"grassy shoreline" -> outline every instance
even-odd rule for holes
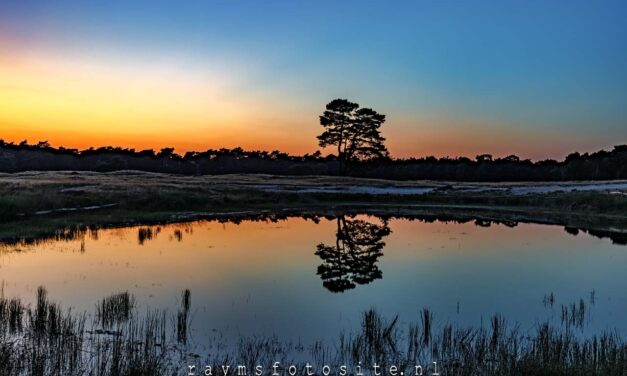
[[[200,219],[222,219],[271,216],[366,214],[385,216],[410,216],[459,220],[481,220],[495,222],[524,222],[550,224],[602,232],[627,233],[627,193],[601,190],[519,194],[511,194],[510,187],[525,187],[525,184],[485,184],[417,182],[392,183],[387,181],[367,179],[316,177],[295,178],[261,175],[208,176],[181,176],[127,171],[115,173],[46,172],[45,173],[0,174],[0,240],[8,241],[52,235],[62,229],[81,227],[114,227],[142,224],[153,224]],[[327,192],[318,188],[357,187],[361,189],[411,189],[427,187],[432,191],[420,194],[373,194],[347,191]]]

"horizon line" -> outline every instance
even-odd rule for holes
[[[227,150],[231,151],[239,149],[246,153],[260,152],[270,154],[276,152],[287,155],[289,157],[299,157],[312,156],[319,152],[321,158],[327,158],[331,156],[337,157],[337,155],[331,152],[324,154],[322,150],[318,149],[310,153],[294,154],[276,149],[271,150],[263,149],[247,149],[240,146],[232,147],[208,148],[204,150],[187,150],[182,153],[173,147],[156,148],[139,148],[116,145],[91,146],[87,148],[82,148],[66,147],[62,145],[54,146],[46,140],[28,143],[28,139],[24,139],[19,142],[14,141],[10,141],[0,137],[0,148],[8,145],[19,146],[47,148],[59,151],[71,151],[80,154],[87,151],[109,148],[137,153],[145,151],[151,151],[156,154],[166,149],[172,149],[172,153],[183,158],[189,153],[204,153],[210,151],[216,151]],[[467,159],[474,160],[478,157],[483,156],[489,156],[495,160],[502,159],[513,156],[518,157],[515,153],[494,154],[487,152],[485,153],[478,153],[474,157],[467,155],[458,155],[454,156],[446,155],[441,156],[431,155],[400,157],[389,156],[389,160],[405,160],[435,158],[439,160],[452,160]],[[600,148],[590,152],[583,152],[579,150],[574,150],[564,156],[561,160],[565,160],[571,154],[588,155],[600,152],[610,152],[624,146],[627,147],[627,143],[620,143],[620,142],[605,148]],[[560,162],[560,159],[548,158],[535,159],[519,157],[521,162],[526,161],[530,161],[534,163],[546,161],[555,161]]]

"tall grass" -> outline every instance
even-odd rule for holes
[[[177,340],[181,343],[186,344],[188,336],[188,329],[190,312],[191,304],[191,291],[187,289],[183,291],[182,296],[181,307],[178,313],[177,318]]]
[[[98,313],[92,327],[117,325],[115,331],[97,329],[85,330],[86,314],[76,314],[69,310],[65,311],[57,304],[49,301],[46,289],[40,287],[37,292],[36,302],[32,307],[15,298],[10,300],[0,296],[0,375],[113,375],[159,375],[166,371],[166,312],[150,312],[141,318],[129,314],[135,298],[126,293],[119,294],[104,299],[97,309]]]
[[[239,337],[232,346],[209,346],[210,352],[201,355],[193,352],[194,345],[188,336],[190,322],[191,292],[183,290],[180,308],[174,317],[174,331],[168,328],[168,314],[164,311],[149,311],[142,315],[136,314],[133,295],[122,293],[103,299],[96,310],[121,312],[109,316],[123,319],[103,322],[103,317],[95,314],[91,330],[86,330],[86,315],[63,310],[59,305],[50,301],[45,288],[39,288],[34,305],[26,305],[18,298],[0,297],[0,376],[17,375],[90,375],[98,376],[186,374],[188,364],[197,365],[199,370],[210,364],[217,370],[220,365],[231,365],[228,375],[235,375],[238,365],[247,365],[251,371],[257,363],[270,367],[275,361],[297,365],[302,375],[306,362],[320,366],[326,363],[335,369],[344,364],[354,371],[357,364],[368,368],[375,362],[384,370],[393,365],[408,375],[414,374],[415,366],[422,365],[426,375],[432,362],[437,362],[440,375],[627,375],[627,343],[617,332],[608,332],[586,337],[577,329],[579,320],[585,320],[588,311],[582,301],[565,307],[567,318],[563,325],[553,326],[549,323],[539,323],[533,330],[522,332],[515,326],[510,326],[504,317],[495,314],[486,326],[464,327],[450,324],[438,325],[434,314],[428,309],[423,309],[413,323],[401,324],[398,316],[388,320],[372,309],[364,313],[358,330],[330,341],[308,344],[285,342],[275,336],[261,337]],[[103,325],[111,325],[112,330],[102,330]]]
[[[102,300],[96,307],[96,319],[103,329],[109,328],[116,324],[122,323],[130,319],[135,306],[135,298],[127,292],[123,292],[102,299]]]
[[[434,362],[438,363],[438,372],[442,375],[623,375],[627,373],[627,344],[618,334],[609,332],[586,338],[577,335],[569,330],[553,327],[548,323],[540,323],[530,332],[522,332],[516,327],[509,327],[506,319],[498,315],[491,317],[489,326],[463,327],[448,324],[435,327],[433,314],[425,308],[416,323],[410,323],[406,329],[402,328],[397,317],[387,320],[375,311],[369,310],[363,314],[360,330],[348,336],[340,336],[338,341],[329,345],[319,341],[306,347],[299,343],[282,342],[275,337],[260,337],[240,338],[236,349],[212,354],[201,360],[191,360],[199,369],[208,364],[217,369],[223,364],[237,365],[242,363],[250,369],[257,364],[264,364],[267,369],[275,360],[285,364],[296,364],[302,376],[306,361],[317,366],[318,375],[323,364],[330,365],[332,369],[338,370],[340,365],[345,365],[355,372],[357,366],[370,367],[375,363],[379,365],[381,370],[389,370],[390,366],[395,366],[406,375],[414,375],[416,365],[421,365],[425,375],[432,375]],[[373,375],[363,368],[367,375]]]

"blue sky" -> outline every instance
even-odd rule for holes
[[[224,94],[237,109],[237,98],[243,98],[241,107],[261,107],[250,114],[250,122],[259,128],[263,119],[276,135],[298,129],[309,137],[319,131],[316,116],[331,98],[345,97],[389,115],[385,130],[393,154],[401,155],[433,153],[455,155],[482,151],[499,153],[511,150],[532,157],[557,157],[574,148],[592,150],[627,141],[627,1],[345,1],[264,1],[106,1],[1,1],[0,6],[0,51],[5,57],[34,56],[43,60],[55,57],[91,64],[133,66],[171,65],[186,72],[190,81],[207,70],[215,80],[228,80]],[[295,141],[286,133],[285,148],[306,151],[316,147],[315,140]],[[229,145],[236,141],[225,135],[222,141]],[[272,145],[260,141],[261,148],[272,149]],[[2,75],[15,74],[5,67]]]

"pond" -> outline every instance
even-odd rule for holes
[[[523,223],[494,223],[483,221],[457,221],[416,218],[382,218],[365,215],[290,217],[271,220],[201,220],[193,222],[67,232],[48,239],[2,245],[0,252],[0,278],[3,296],[17,296],[33,304],[38,286],[45,286],[51,299],[76,312],[94,312],[94,307],[104,297],[127,291],[135,297],[139,311],[165,309],[175,313],[180,305],[182,290],[191,291],[190,340],[201,350],[217,336],[225,341],[240,336],[275,336],[284,341],[334,341],[339,335],[359,328],[363,312],[373,308],[386,317],[399,316],[400,325],[417,321],[425,306],[433,312],[436,324],[454,323],[463,326],[487,325],[492,314],[499,314],[524,331],[548,320],[560,324],[563,309],[585,306],[585,319],[580,328],[581,333],[596,333],[606,330],[616,330],[623,335],[627,332],[627,248],[622,242],[559,226]]]

